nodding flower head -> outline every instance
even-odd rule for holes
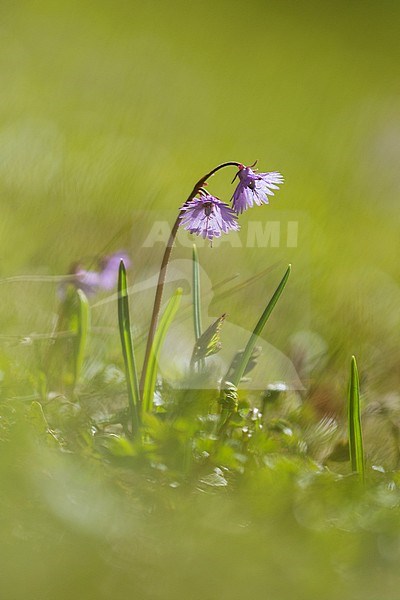
[[[215,237],[220,237],[222,232],[227,233],[231,230],[239,231],[239,226],[235,212],[230,206],[222,202],[217,198],[204,191],[202,191],[200,196],[192,199],[181,207],[181,212],[180,225],[193,234],[198,235],[211,240]]]
[[[282,175],[278,172],[257,173],[250,167],[246,167],[239,163],[237,175],[239,182],[232,196],[232,205],[236,214],[240,214],[246,210],[252,207],[254,203],[258,205],[269,203],[268,195],[274,195],[273,190],[279,189],[279,185],[284,183]]]

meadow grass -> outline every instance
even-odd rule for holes
[[[1,6],[0,190],[2,211],[0,245],[0,432],[1,596],[7,599],[135,598],[152,599],[321,598],[398,599],[400,543],[400,447],[398,230],[398,92],[400,7],[394,2],[350,4],[248,2],[131,2],[30,0]],[[258,158],[260,170],[282,170],[286,182],[268,205],[241,215],[241,230],[212,245],[179,233],[169,266],[163,305],[142,390],[140,379],[157,277],[168,232],[195,180],[225,159],[251,163]],[[133,264],[127,273],[121,265],[118,287],[86,294],[70,266],[78,261],[86,272],[99,272],[98,258],[127,252]],[[229,176],[216,174],[207,187],[227,202],[234,191]]]

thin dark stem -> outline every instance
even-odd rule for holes
[[[167,270],[172,250],[177,234],[182,211],[181,209],[174,224],[165,250],[160,269],[154,302],[153,310],[151,319],[141,377],[140,386],[140,392],[142,396],[148,364],[151,349],[157,327],[161,305]],[[214,168],[197,182],[184,204],[184,206],[194,198],[210,177],[223,168],[231,166],[239,167],[240,163],[233,161],[229,161],[221,164]]]

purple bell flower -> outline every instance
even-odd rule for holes
[[[239,178],[239,182],[232,196],[232,205],[236,214],[240,214],[246,210],[252,207],[254,203],[258,205],[269,203],[268,195],[274,195],[273,190],[279,189],[278,185],[285,183],[280,172],[257,173],[250,167],[245,167],[239,164],[239,170],[237,174]]]
[[[67,283],[60,286],[59,295],[61,299],[65,299],[67,286],[72,284],[76,289],[80,289],[88,296],[92,296],[103,290],[110,290],[115,287],[117,283],[120,260],[124,260],[125,266],[128,268],[131,264],[128,256],[124,252],[120,252],[101,258],[98,263],[98,270],[90,270],[84,269],[80,263],[74,263],[70,269],[70,278]]]
[[[239,226],[235,212],[230,206],[222,202],[217,198],[207,193],[203,192],[201,196],[194,198],[181,207],[182,214],[180,220],[180,226],[182,226],[191,233],[207,238],[211,240],[215,237],[221,237],[221,232],[227,233],[231,230],[239,231]]]

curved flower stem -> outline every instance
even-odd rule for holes
[[[178,231],[182,210],[180,210],[177,218],[172,228],[167,244],[162,261],[159,274],[150,326],[148,336],[140,383],[140,391],[142,397],[143,391],[151,348],[153,344],[155,334],[157,327],[161,305],[167,270],[172,250]],[[217,166],[199,180],[194,187],[183,206],[184,206],[194,198],[210,177],[220,170],[226,167],[233,166],[239,167],[240,163],[233,161],[228,161]]]

